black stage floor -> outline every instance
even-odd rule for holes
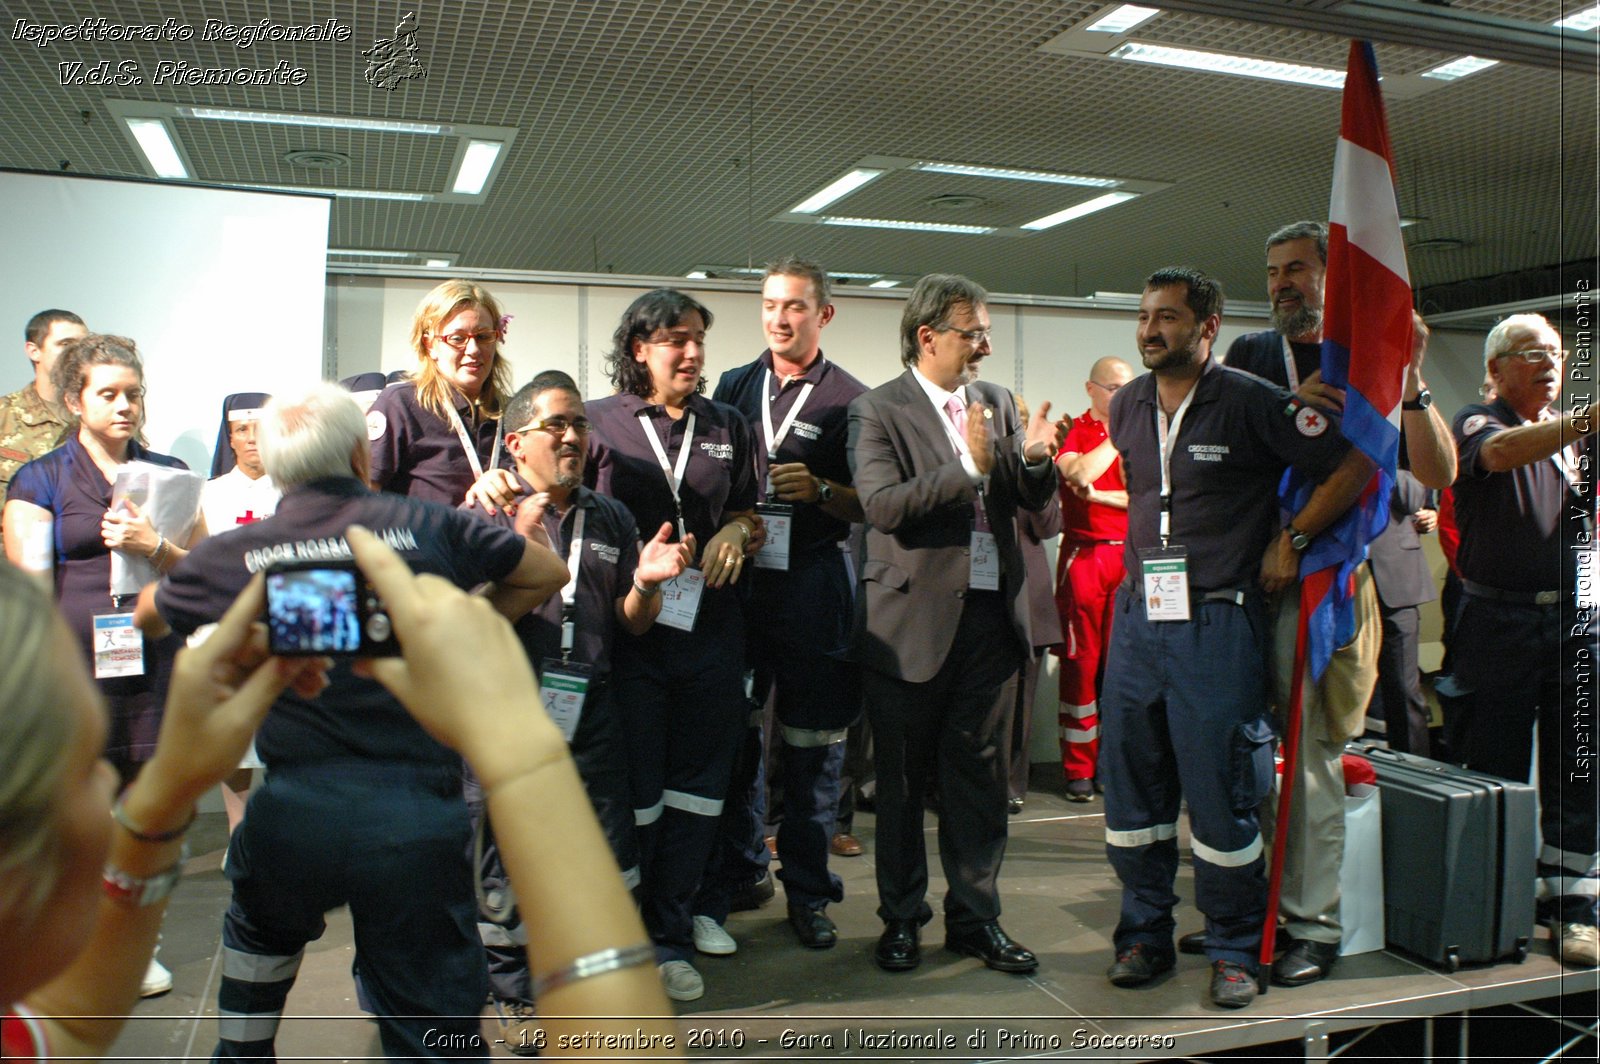
[[[680,1007],[680,1039],[691,1057],[923,1060],[1081,1059],[1156,1060],[1215,1054],[1261,1058],[1352,1057],[1540,1060],[1571,1039],[1568,1059],[1596,1059],[1592,1025],[1600,984],[1595,971],[1569,971],[1554,961],[1543,929],[1528,960],[1446,973],[1387,950],[1343,959],[1330,979],[1298,989],[1274,989],[1245,1010],[1230,1012],[1210,1005],[1205,959],[1181,956],[1176,970],[1145,989],[1118,990],[1104,980],[1119,892],[1104,856],[1101,806],[1066,803],[1056,781],[1039,778],[1022,814],[1015,817],[1001,881],[1006,929],[1040,956],[1034,976],[1002,975],[943,950],[938,918],[926,929],[922,967],[903,975],[880,972],[869,959],[877,935],[871,814],[857,817],[865,855],[833,861],[846,883],[846,901],[829,909],[840,929],[839,945],[827,952],[799,948],[784,919],[783,890],[761,910],[732,916],[727,927],[740,944],[735,956],[697,959],[708,989],[703,999]],[[220,814],[207,814],[196,827],[194,857],[170,907],[160,956],[176,976],[172,993],[142,1002],[112,1053],[119,1060],[204,1060],[214,1044],[220,925],[229,890],[219,868],[224,828]],[[356,1010],[350,974],[353,949],[348,913],[330,914],[326,936],[309,947],[278,1041],[280,1059],[381,1060],[376,1028]],[[1179,929],[1197,928],[1187,860],[1179,878]],[[498,1024],[486,1014],[484,1034],[492,1057],[507,1057]],[[1532,1017],[1527,1004],[1567,1015],[1566,1025]],[[934,908],[944,886],[932,858]],[[929,815],[929,846],[937,846]]]

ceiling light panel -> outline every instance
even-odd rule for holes
[[[832,182],[791,209],[792,213],[803,214],[815,214],[831,204],[879,177],[886,171],[881,169],[857,168]]]
[[[1455,80],[1497,65],[1499,60],[1487,59],[1469,55],[1420,73],[1421,77],[1447,81]]]
[[[123,122],[142,154],[154,176],[165,179],[188,179],[191,175],[180,155],[170,129],[164,121],[154,118],[124,118]]]
[[[1117,191],[1105,194],[1054,213],[1023,224],[1022,229],[1033,231],[1048,229],[1072,220],[1109,208],[1139,197],[1137,193]]]
[[[1160,9],[1132,4],[1121,4],[1104,14],[1093,18],[1083,28],[1086,33],[1124,34],[1160,14]]]
[[[1032,182],[1070,185],[1099,188],[1115,188],[1122,183],[1119,179],[1094,177],[1046,171],[937,162],[917,162],[906,169],[920,172],[982,177]]]
[[[1567,16],[1557,21],[1553,25],[1560,28],[1581,32],[1591,31],[1600,26],[1600,3],[1592,7]]]
[[[1109,58],[1212,73],[1276,81],[1329,89],[1343,89],[1344,71],[1232,54],[1212,52],[1130,41],[1119,46],[1107,54]]]

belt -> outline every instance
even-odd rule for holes
[[[1488,586],[1463,578],[1461,582],[1464,591],[1476,597],[1508,603],[1544,606],[1557,605],[1562,599],[1562,592],[1558,590],[1542,591],[1517,591],[1500,589]]]
[[[1190,597],[1195,601],[1200,602],[1219,601],[1231,603],[1241,607],[1246,603],[1247,594],[1244,590],[1236,589],[1219,589],[1205,592],[1193,592]]]
[[[1074,547],[1083,547],[1101,545],[1123,545],[1125,541],[1121,540],[1075,539],[1072,539],[1063,541],[1068,545]]]

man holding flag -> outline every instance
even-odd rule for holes
[[[1353,627],[1347,639],[1336,640],[1321,676],[1303,683],[1301,740],[1292,813],[1283,858],[1281,910],[1287,919],[1288,950],[1272,964],[1273,982],[1281,986],[1301,986],[1324,978],[1338,958],[1341,938],[1338,885],[1344,836],[1342,751],[1346,741],[1359,735],[1377,675],[1382,623],[1368,565],[1362,561],[1353,568]],[[1344,414],[1346,390],[1324,380],[1322,343],[1329,232],[1323,222],[1301,221],[1280,228],[1266,239],[1267,274],[1274,329],[1239,336],[1230,347],[1225,362],[1291,390],[1308,403],[1336,415]],[[1425,486],[1444,488],[1454,479],[1456,458],[1449,431],[1420,375],[1429,332],[1419,317],[1411,317],[1408,293],[1402,307],[1413,328],[1402,392],[1402,461]],[[1298,581],[1275,601],[1274,701],[1282,718],[1289,704],[1302,592]],[[1185,952],[1202,952],[1203,936],[1197,931],[1179,942]],[[1276,822],[1269,804],[1266,831]]]
[[[1269,282],[1274,305],[1279,362],[1292,387],[1320,393],[1317,401],[1340,407],[1342,432],[1378,469],[1350,513],[1314,543],[1302,536],[1301,594],[1285,596],[1279,611],[1276,696],[1286,723],[1284,784],[1275,839],[1278,850],[1271,904],[1287,913],[1291,947],[1273,966],[1274,982],[1296,987],[1326,976],[1339,952],[1338,877],[1343,839],[1342,744],[1357,731],[1374,683],[1380,621],[1366,561],[1366,545],[1382,531],[1395,478],[1403,420],[1410,471],[1426,486],[1443,488],[1455,478],[1456,452],[1419,374],[1427,332],[1413,312],[1385,117],[1372,45],[1353,40],[1349,53],[1326,242],[1313,227],[1291,228],[1280,242],[1269,241]],[[1320,369],[1294,385],[1293,376],[1310,368],[1298,362],[1293,340],[1321,341]],[[1290,482],[1282,490],[1285,514],[1292,513],[1310,488]],[[1312,311],[1325,277],[1326,297],[1322,322]]]
[[[1217,282],[1189,268],[1168,268],[1150,275],[1141,300],[1135,340],[1148,373],[1118,390],[1110,408],[1109,440],[1090,453],[1099,469],[1120,452],[1128,491],[1127,577],[1117,594],[1103,693],[1100,774],[1105,786],[1107,855],[1124,887],[1109,982],[1120,987],[1142,986],[1172,967],[1179,799],[1188,800],[1198,906],[1207,918],[1206,954],[1212,962],[1211,1001],[1224,1008],[1246,1007],[1254,997],[1268,889],[1256,810],[1272,775],[1272,731],[1268,717],[1264,596],[1291,584],[1297,575],[1296,537],[1320,532],[1346,510],[1371,476],[1372,463],[1333,430],[1328,417],[1277,386],[1219,364],[1210,354],[1221,320],[1223,295]],[[1290,463],[1319,484],[1282,528],[1275,488]],[[1085,469],[1065,477],[1074,489],[1088,484]]]

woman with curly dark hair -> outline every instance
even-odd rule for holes
[[[743,692],[744,645],[742,608],[735,587],[759,531],[753,437],[736,409],[704,398],[705,336],[713,317],[706,307],[680,291],[659,288],[634,300],[617,328],[606,364],[618,394],[589,402],[589,486],[626,504],[641,530],[672,524],[678,541],[694,542],[698,566],[655,591],[665,598],[657,623],[642,637],[619,636],[612,687],[627,719],[634,811],[640,842],[642,915],[657,949],[664,989],[675,1001],[695,1000],[703,994],[703,979],[689,962],[695,951],[691,904],[708,859],[748,712]]]

